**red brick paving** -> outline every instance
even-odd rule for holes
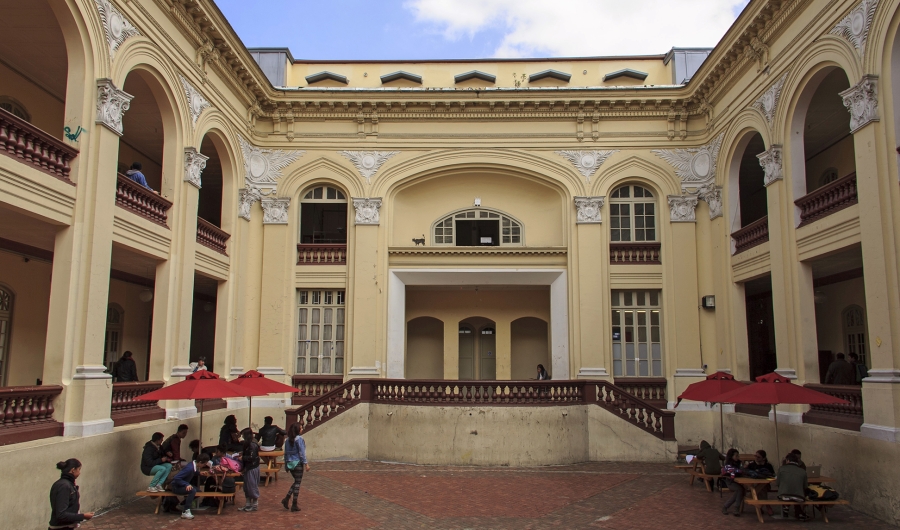
[[[741,518],[721,515],[720,508],[726,498],[706,492],[702,485],[689,486],[685,473],[674,472],[670,465],[635,463],[598,463],[536,468],[495,468],[420,466],[366,462],[320,462],[304,478],[300,499],[303,512],[287,513],[279,503],[291,482],[285,473],[278,482],[261,489],[260,512],[244,514],[229,504],[220,516],[213,509],[196,512],[194,521],[180,520],[175,514],[152,514],[156,503],[145,498],[114,509],[82,525],[83,529],[164,529],[199,528],[205,530],[247,528],[411,529],[415,528],[464,529],[506,529],[595,528],[622,530],[651,528],[700,530],[716,528],[796,528],[801,524],[826,528],[821,518],[809,523],[771,519],[761,527],[749,506]],[[843,506],[828,512],[832,523],[826,527],[835,530],[865,527],[869,530],[894,528]],[[243,504],[243,495],[238,493],[238,503]]]

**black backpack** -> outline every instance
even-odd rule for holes
[[[219,490],[223,493],[236,493],[236,482],[234,477],[225,477],[222,482]]]
[[[181,513],[181,510],[178,509],[179,501],[177,497],[173,496],[167,496],[163,497],[162,504],[163,510],[168,513]]]

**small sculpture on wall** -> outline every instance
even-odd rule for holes
[[[414,246],[418,246],[420,245],[425,246],[425,238],[424,233],[421,238],[412,238],[412,242],[416,245]]]

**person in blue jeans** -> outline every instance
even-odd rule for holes
[[[194,519],[190,509],[197,492],[197,488],[191,484],[193,480],[199,476],[200,469],[207,466],[210,459],[209,455],[205,453],[201,453],[196,460],[191,462],[182,468],[174,477],[171,484],[173,493],[185,496],[183,503],[184,509],[180,518],[187,519]]]
[[[286,467],[292,475],[294,482],[291,486],[286,496],[282,501],[284,508],[294,512],[301,510],[298,504],[299,491],[304,472],[309,471],[310,467],[307,463],[305,442],[301,435],[302,431],[302,427],[299,422],[293,424],[289,427],[286,441],[284,446],[285,450],[284,457]],[[292,498],[292,503],[289,509],[288,503]]]
[[[143,474],[149,476],[153,477],[147,490],[148,492],[155,493],[164,491],[163,483],[173,468],[169,458],[161,452],[161,447],[164,437],[163,433],[157,432],[152,435],[151,440],[146,443],[143,449],[140,466]]]

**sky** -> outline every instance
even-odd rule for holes
[[[295,59],[328,60],[472,59],[485,58],[599,56],[647,54],[664,54],[672,47],[714,47],[750,0],[216,0],[217,4],[247,47],[289,47]]]

